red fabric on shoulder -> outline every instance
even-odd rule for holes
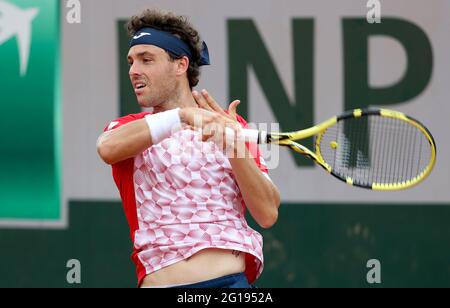
[[[109,123],[109,125],[104,128],[104,132],[109,131],[110,131],[117,128],[130,122],[144,118],[146,115],[151,114],[148,112],[144,112],[136,114],[131,114],[114,120]]]

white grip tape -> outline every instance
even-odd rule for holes
[[[246,142],[264,144],[266,143],[267,136],[267,132],[263,131],[259,131],[254,129],[241,129],[240,132],[241,138],[243,138]],[[227,139],[230,138],[234,138],[234,130],[232,129],[227,127],[226,129],[226,133]]]
[[[179,112],[180,108],[167,111],[149,115],[145,116],[146,121],[150,131],[153,144],[157,144],[167,138],[171,136],[172,133],[181,129],[181,121],[179,116]]]

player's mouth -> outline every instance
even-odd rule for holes
[[[133,83],[135,94],[137,95],[141,95],[147,86],[148,85],[144,82],[140,81]]]

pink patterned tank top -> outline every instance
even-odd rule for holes
[[[263,267],[262,235],[248,226],[245,217],[245,205],[228,159],[213,142],[202,142],[198,132],[186,129],[178,132],[158,144],[151,147],[127,163],[113,167],[114,178],[121,194],[134,242],[134,250],[133,258],[138,267],[138,276],[140,281],[148,274],[185,259],[206,248],[217,248],[241,251],[246,253],[246,273],[251,283],[261,274]],[[132,178],[133,188],[128,188],[125,173],[133,167]],[[133,196],[130,196],[130,189],[133,189]],[[132,200],[135,205],[131,208]]]

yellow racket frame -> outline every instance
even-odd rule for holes
[[[379,191],[395,191],[410,188],[418,184],[428,177],[434,167],[436,159],[436,144],[431,134],[426,127],[416,120],[400,112],[386,109],[355,109],[340,116],[336,116],[310,128],[294,132],[284,133],[268,133],[268,143],[279,144],[277,145],[289,147],[293,150],[308,157],[321,166],[328,172],[349,185],[351,185]],[[427,139],[430,144],[431,150],[431,158],[427,166],[419,175],[408,181],[396,183],[374,183],[370,186],[356,184],[353,178],[349,177],[345,179],[334,173],[332,167],[323,159],[320,148],[322,138],[328,128],[334,125],[339,121],[350,118],[356,118],[368,115],[375,115],[402,120],[419,129]],[[294,141],[305,139],[313,136],[317,136],[315,143],[315,152]]]

